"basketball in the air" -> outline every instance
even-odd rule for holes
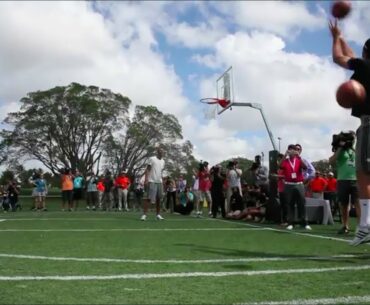
[[[337,90],[336,95],[336,99],[339,105],[344,108],[351,108],[356,105],[359,105],[365,102],[366,95],[366,91],[362,84],[361,84],[357,81],[353,80],[349,80],[340,85]]]
[[[342,19],[344,18],[350,13],[351,9],[351,5],[350,1],[341,0],[343,1],[338,0],[340,1],[334,1],[334,3],[332,5],[332,10],[331,10],[333,17],[340,19]]]

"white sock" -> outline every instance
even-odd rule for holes
[[[369,227],[370,225],[370,199],[360,199],[360,209],[361,213],[360,222],[360,227]]]

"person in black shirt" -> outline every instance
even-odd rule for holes
[[[216,218],[219,210],[220,208],[222,217],[225,218],[225,202],[224,185],[226,177],[225,172],[224,174],[221,170],[221,166],[217,165],[213,167],[212,167],[210,172],[211,176],[212,185],[211,187],[212,207],[212,218]]]
[[[367,40],[363,46],[361,58],[357,58],[343,37],[340,29],[338,25],[338,20],[329,20],[329,29],[333,38],[332,47],[332,53],[333,61],[338,65],[346,69],[354,71],[351,79],[355,80],[362,84],[366,92],[366,98],[364,103],[356,105],[352,109],[351,115],[360,118],[361,124],[357,130],[356,155],[355,162],[358,187],[360,202],[360,219],[354,239],[349,244],[356,246],[370,241],[370,39]]]
[[[7,187],[7,191],[9,203],[13,212],[15,212],[17,208],[21,208],[19,204],[18,203],[18,199],[19,191],[20,191],[15,180],[10,180]]]

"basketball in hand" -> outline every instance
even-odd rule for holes
[[[336,95],[336,99],[339,105],[344,108],[351,108],[355,106],[355,105],[359,105],[365,102],[366,95],[366,91],[362,84],[361,84],[357,81],[353,80],[349,80],[340,85],[337,90]]]
[[[342,19],[344,18],[350,13],[351,9],[351,5],[350,1],[340,0],[338,1],[334,1],[334,3],[332,5],[332,10],[331,10],[333,17],[340,19]]]

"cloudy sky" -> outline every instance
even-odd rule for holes
[[[228,67],[233,66],[234,101],[261,104],[277,146],[283,151],[289,143],[302,143],[305,157],[314,161],[328,158],[331,154],[331,134],[356,128],[359,120],[350,116],[350,111],[340,108],[335,101],[335,89],[351,75],[331,62],[331,40],[327,26],[331,2],[325,1],[265,1],[261,2],[247,1],[195,1],[169,1],[87,2],[79,1],[29,2],[1,2],[0,8],[0,120],[10,111],[19,110],[19,99],[31,91],[42,90],[74,82],[108,88],[129,97],[135,105],[156,105],[162,112],[175,114],[183,127],[184,138],[190,140],[195,147],[194,153],[197,158],[207,160],[212,164],[230,158],[240,156],[251,159],[262,151],[266,157],[272,146],[259,110],[248,107],[234,107],[213,120],[205,119],[199,98],[217,96],[216,80]],[[370,2],[352,2],[352,15],[340,22],[343,32],[356,54],[360,55],[362,43],[370,36]]]

